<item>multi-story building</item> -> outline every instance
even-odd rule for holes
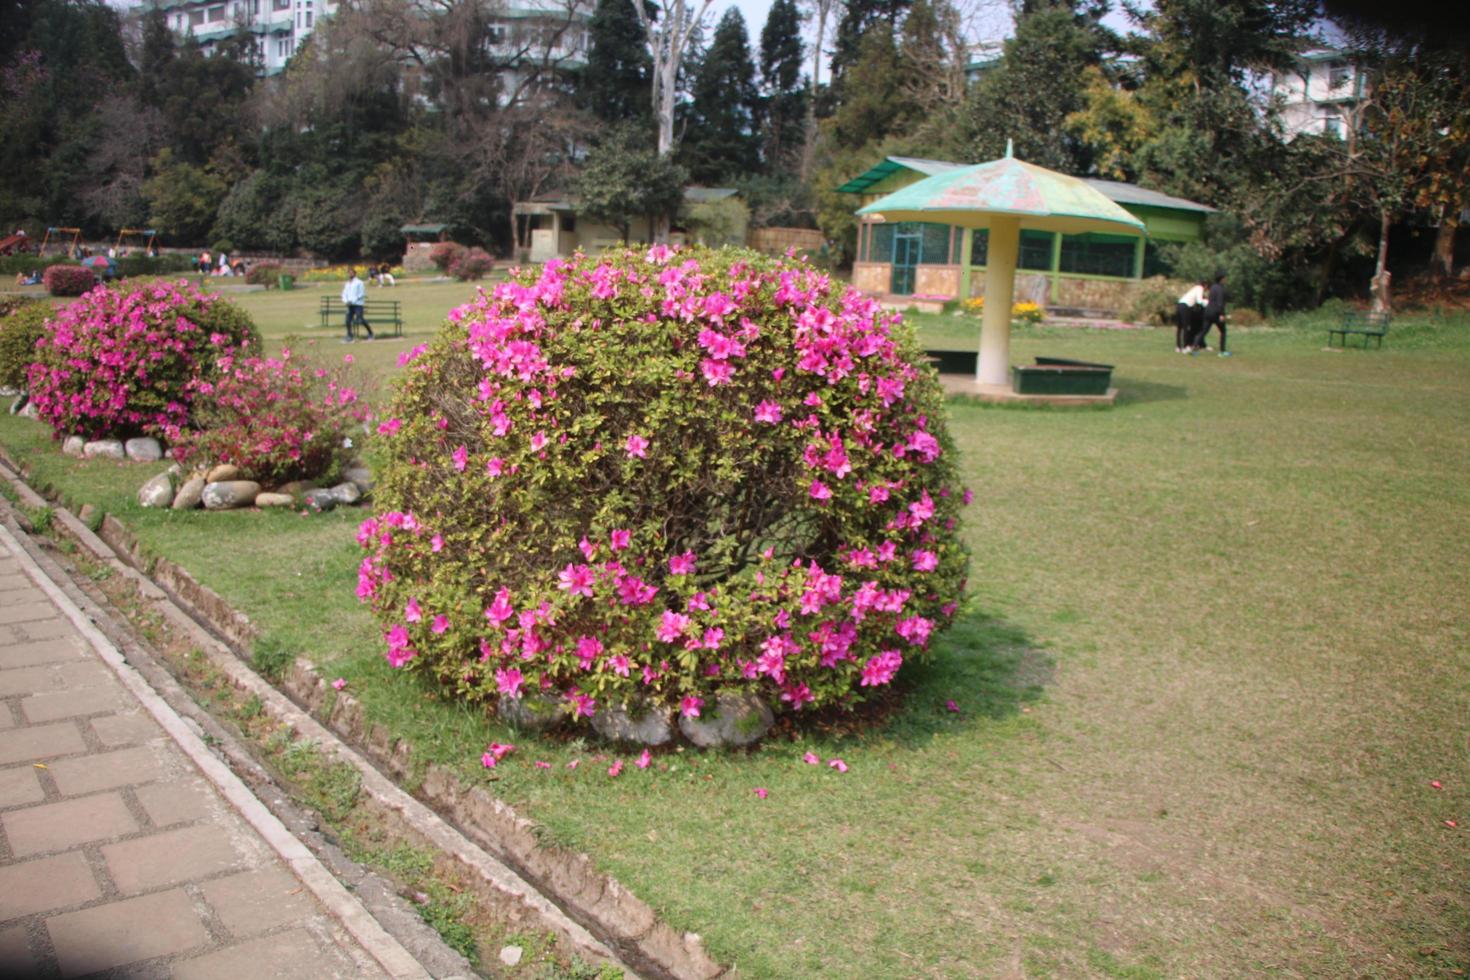
[[[131,5],[138,11],[154,6],[165,10],[168,26],[181,36],[193,34],[207,55],[242,30],[254,36],[256,53],[263,74],[272,75],[281,71],[323,18],[331,16],[338,7],[337,0],[142,0]],[[495,10],[482,41],[486,54],[501,67],[502,91],[509,95],[521,90],[537,69],[574,70],[583,66],[589,44],[588,27],[592,12],[592,0],[517,0],[516,5]]]
[[[1352,124],[1354,111],[1367,93],[1367,75],[1341,51],[1323,48],[1303,52],[1292,69],[1273,73],[1270,79],[1271,94],[1278,100],[1283,125],[1288,135],[1315,134],[1342,136]]]

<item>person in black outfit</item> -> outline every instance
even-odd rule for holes
[[[1225,312],[1227,296],[1224,284],[1227,275],[1222,271],[1216,273],[1208,292],[1201,326],[1192,347],[1195,351],[1208,349],[1205,343],[1211,326],[1217,327],[1220,335],[1220,356],[1225,357],[1231,356],[1226,348],[1226,317]]]

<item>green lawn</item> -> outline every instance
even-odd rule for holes
[[[1381,351],[1325,353],[1325,320],[1230,332],[1234,359],[1175,355],[1171,331],[1017,330],[1012,360],[1045,353],[1114,363],[1121,399],[1112,411],[1012,410],[952,402],[950,422],[975,499],[965,529],[974,551],[969,605],[931,667],[912,674],[905,706],[863,737],[824,728],[776,737],[748,756],[677,752],[609,779],[605,748],[507,733],[385,668],[368,618],[353,601],[356,515],[181,514],[140,511],[129,499],[144,470],[61,458],[35,423],[0,416],[0,442],[32,461],[39,478],[124,516],[152,548],[183,561],[279,639],[315,656],[430,757],[455,763],[594,860],[749,977],[986,976],[1450,975],[1470,969],[1470,731],[1470,319],[1402,318]],[[240,295],[272,338],[314,332],[315,293]],[[373,364],[430,333],[434,315],[469,293],[465,286],[412,286],[397,291],[430,311],[402,344],[354,345]],[[918,317],[930,346],[971,345],[976,321]],[[493,775],[475,769],[480,745],[512,736],[519,748]],[[805,751],[846,759],[848,773],[801,763]]]

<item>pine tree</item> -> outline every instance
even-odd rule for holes
[[[651,115],[650,98],[652,63],[645,44],[644,33],[631,0],[598,0],[589,28],[591,42],[586,65],[578,82],[578,96],[580,104],[601,121],[613,124],[648,119]]]
[[[761,49],[763,156],[766,173],[784,173],[792,168],[804,141],[807,93],[801,79],[801,65],[804,54],[800,33],[800,15],[794,0],[774,0],[761,35]]]
[[[737,8],[730,7],[717,25],[711,44],[694,72],[691,86],[693,98],[687,129],[680,150],[681,159],[695,183],[720,183],[757,170],[759,142],[754,127],[759,98],[755,84],[755,69],[751,58],[744,19]]]
[[[840,101],[848,72],[860,58],[863,43],[867,35],[873,31],[884,31],[891,39],[897,35],[901,23],[913,0],[847,0],[843,16],[836,29],[831,64],[831,85]]]

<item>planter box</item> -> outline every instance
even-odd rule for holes
[[[1014,389],[1018,394],[1039,395],[1106,395],[1109,390],[1113,366],[1051,358],[1037,358],[1037,365],[1013,367]]]

